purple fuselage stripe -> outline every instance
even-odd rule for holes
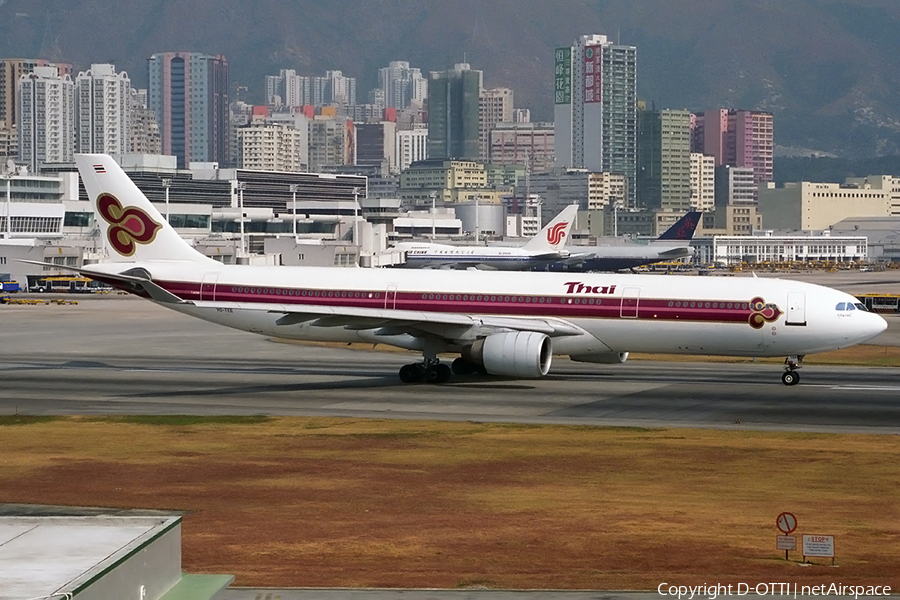
[[[536,296],[493,294],[438,294],[427,292],[398,292],[350,290],[321,290],[170,281],[155,281],[158,285],[184,300],[225,302],[348,307],[379,309],[389,308],[422,312],[484,314],[525,317],[594,318],[616,319],[635,316],[635,299],[613,296],[588,296],[576,294]],[[752,313],[748,302],[699,300],[639,298],[636,318],[675,321],[687,321],[717,323],[746,323]]]

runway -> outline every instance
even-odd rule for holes
[[[416,359],[414,354],[283,343],[201,322],[132,297],[86,298],[77,306],[7,306],[0,310],[0,414],[253,414],[493,421],[591,425],[900,433],[900,368],[808,366],[801,371],[802,383],[789,389],[780,383],[781,366],[771,364],[631,361],[623,365],[584,365],[556,356],[550,376],[539,380],[514,381],[474,376],[438,386],[401,384],[395,374],[400,365]],[[886,334],[896,336],[893,325]]]

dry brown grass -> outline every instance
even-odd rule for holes
[[[651,589],[663,581],[688,584],[770,581],[818,584],[825,580],[900,587],[900,437],[889,436],[509,425],[310,418],[237,419],[151,418],[65,418],[46,420],[0,418],[0,501],[184,511],[183,566],[189,572],[233,573],[244,586],[345,586],[554,588]],[[775,516],[784,509],[797,514],[801,533],[835,534],[839,571],[821,566],[798,568],[775,549]]]

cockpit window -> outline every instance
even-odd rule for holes
[[[845,302],[841,302],[836,305],[836,311],[849,311],[860,310],[868,313],[868,310],[863,303],[859,303]]]

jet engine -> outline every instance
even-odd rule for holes
[[[601,353],[596,353],[581,355],[570,355],[570,360],[577,362],[581,362],[607,364],[617,364],[626,362],[629,355],[629,352],[605,352]]]
[[[483,366],[489,374],[521,378],[535,378],[543,376],[548,373],[552,357],[551,340],[547,335],[535,332],[518,331],[518,332],[497,333],[478,340],[473,344],[466,359]]]

